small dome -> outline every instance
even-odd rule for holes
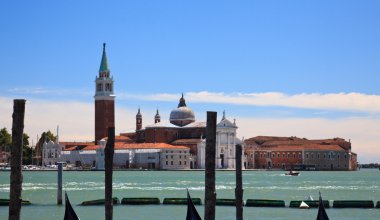
[[[182,96],[179,103],[178,108],[175,109],[171,111],[170,116],[170,123],[181,127],[189,124],[193,122],[195,122],[195,117],[194,113],[191,109],[186,106],[185,100],[182,93]]]

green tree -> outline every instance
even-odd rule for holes
[[[7,130],[5,127],[0,130],[0,149],[3,151],[9,152],[10,151],[10,147],[12,143],[12,139],[11,135]]]
[[[57,136],[55,136],[50,130],[46,132],[43,132],[41,135],[41,136],[38,141],[35,148],[35,153],[34,153],[37,160],[37,164],[40,165],[41,165],[42,161],[42,148],[44,143],[47,142],[51,141],[55,142],[57,140]]]
[[[27,165],[31,164],[32,158],[32,150],[30,146],[29,145],[29,137],[25,132],[23,135],[23,165]]]

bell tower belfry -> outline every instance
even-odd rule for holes
[[[106,53],[105,48],[106,44],[103,42],[103,52],[100,66],[99,71],[99,75],[97,76],[95,81],[96,87],[94,99],[95,99],[95,141],[96,143],[103,138],[107,137],[108,127],[115,127],[115,101],[114,88],[113,83],[114,85],[113,77],[110,76],[110,70],[108,65]]]
[[[156,123],[160,123],[161,119],[158,109],[157,108],[156,114],[154,120],[155,125]]]
[[[140,111],[140,106],[138,109],[138,113],[136,115],[136,131],[141,130],[142,128],[142,115]]]

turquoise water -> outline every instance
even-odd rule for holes
[[[319,190],[326,200],[367,200],[380,201],[380,171],[367,169],[355,172],[303,172],[298,177],[286,176],[280,171],[243,171],[244,199],[276,199],[285,200],[287,207],[291,200],[301,200],[310,195],[317,199]],[[128,197],[158,197],[161,201],[167,197],[185,197],[187,187],[193,197],[204,198],[204,171],[114,171],[113,195],[119,198]],[[29,220],[45,220],[63,219],[64,206],[56,206],[57,184],[57,172],[28,171],[23,173],[24,177],[23,186],[23,199],[30,200],[34,205],[22,207],[22,219]],[[95,171],[91,172],[67,171],[63,173],[64,188],[68,193],[75,210],[82,220],[99,220],[104,219],[104,206],[83,207],[74,205],[86,200],[90,200],[104,197],[104,172]],[[128,219],[180,220],[186,218],[186,206],[176,205],[158,205],[136,206],[116,205],[114,209],[114,220]],[[302,220],[316,218],[317,209],[304,210],[289,208],[262,208],[244,207],[244,219],[261,219]],[[380,219],[380,209],[341,209],[331,208],[326,210],[331,220],[364,219]],[[218,171],[216,177],[217,198],[234,198],[235,180],[235,173],[231,171]],[[228,220],[235,219],[235,207],[216,206],[216,220]],[[0,198],[9,198],[9,178],[10,172],[0,172]],[[0,220],[8,218],[8,207],[0,207]],[[203,216],[203,206],[197,206],[199,213]]]

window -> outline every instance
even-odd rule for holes
[[[171,155],[171,159],[173,159],[173,155]]]
[[[166,159],[168,159],[168,155],[166,155]]]
[[[188,162],[184,161],[184,165],[186,165],[186,163]]]
[[[287,157],[290,158],[290,153],[289,154],[288,152]]]
[[[307,158],[309,158],[309,154],[307,152],[306,157]]]
[[[180,155],[179,158],[180,159],[183,157]]]
[[[293,154],[293,158],[296,158],[296,154],[294,152]]]
[[[285,153],[283,153],[283,158],[285,158]]]
[[[312,152],[311,154],[311,158],[313,159],[314,158],[314,154]]]
[[[179,161],[179,165],[182,165],[181,161]]]
[[[318,159],[320,159],[320,153],[318,153],[317,156]]]
[[[277,157],[280,158],[280,153],[279,154],[278,152]]]
[[[171,165],[173,165],[173,161],[171,161]]]
[[[168,165],[168,161],[166,161],[166,165]]]
[[[185,154],[184,159],[186,159],[186,155]]]
[[[298,156],[299,159],[302,158],[302,154],[300,152]]]

